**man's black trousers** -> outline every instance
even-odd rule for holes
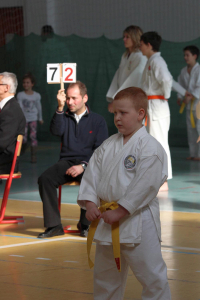
[[[44,224],[45,228],[52,227],[56,226],[61,224],[61,220],[60,213],[58,208],[58,204],[57,189],[59,186],[64,184],[64,183],[76,180],[77,181],[81,181],[83,173],[78,176],[74,178],[66,174],[67,169],[75,165],[78,165],[82,162],[79,160],[73,160],[67,161],[63,160],[59,160],[58,162],[49,168],[40,176],[38,180],[40,196],[42,200],[43,204]],[[90,223],[85,216],[86,211],[81,208],[80,220],[81,224],[85,225],[89,225]]]

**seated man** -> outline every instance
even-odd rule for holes
[[[106,123],[103,117],[90,111],[86,103],[88,99],[86,86],[82,82],[78,81],[75,83],[71,83],[68,87],[66,92],[68,97],[64,94],[64,90],[59,90],[57,95],[58,107],[52,119],[50,129],[52,134],[61,137],[62,146],[60,154],[60,160],[41,175],[38,180],[40,195],[43,203],[44,225],[47,229],[42,233],[39,234],[38,238],[47,238],[64,234],[63,228],[61,222],[60,213],[58,207],[57,188],[67,182],[74,181],[80,181],[87,164],[95,149],[100,146],[103,141],[108,137],[108,132]],[[77,226],[81,232],[81,236],[85,236],[90,223],[85,217],[85,210],[81,210],[80,220]],[[63,110],[66,103],[68,108],[65,114]]]
[[[26,122],[24,115],[14,95],[15,95],[18,83],[15,74],[6,72],[0,74],[0,174],[9,173],[11,168],[15,149],[17,137],[20,134],[24,135]],[[17,163],[16,165],[15,172],[17,172],[18,168]]]

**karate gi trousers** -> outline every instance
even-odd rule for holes
[[[199,137],[200,133],[200,121],[196,116],[196,111],[193,111],[193,114],[196,127],[194,128],[192,128],[190,116],[190,109],[189,111],[187,108],[186,115],[187,134],[189,149],[190,157],[200,157],[200,143],[198,143],[196,142],[198,137]]]
[[[123,298],[129,266],[138,280],[141,284],[143,288],[142,295],[142,300],[170,300],[171,296],[167,278],[167,270],[166,265],[162,257],[160,243],[153,218],[149,207],[142,210],[142,230],[141,243],[134,246],[127,246],[127,244],[120,244],[121,252],[121,272],[118,272],[114,258],[113,253],[112,245],[102,245],[97,242],[94,270],[94,300],[123,300]]]
[[[151,113],[148,116],[148,121],[147,130],[149,133],[151,135],[162,145],[167,155],[168,161],[168,179],[172,179],[172,171],[171,156],[168,141],[168,133],[170,125],[170,116],[162,118],[163,119],[153,120]]]

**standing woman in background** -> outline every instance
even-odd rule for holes
[[[115,74],[109,89],[106,96],[108,103],[109,101],[108,108],[109,112],[113,112],[112,106],[112,102],[114,99],[114,97],[119,91],[129,87],[141,87],[141,80],[143,71],[147,61],[146,57],[141,53],[140,48],[140,38],[143,33],[140,27],[138,26],[131,25],[124,30],[123,37],[124,44],[126,51],[122,56],[120,64],[118,69]]]

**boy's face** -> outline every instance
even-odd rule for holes
[[[153,52],[152,47],[150,43],[146,44],[141,40],[140,43],[140,49],[143,55],[149,58],[152,54]]]
[[[184,51],[184,58],[187,65],[194,65],[196,63],[197,55],[195,54],[193,55],[189,50],[185,50],[187,51]]]
[[[133,104],[131,100],[127,99],[128,100],[114,100],[113,103],[114,117],[114,121],[115,125],[120,133],[122,133],[124,137],[135,133],[138,129],[142,127],[142,121],[144,117],[145,112],[142,108],[138,111],[136,111]]]

